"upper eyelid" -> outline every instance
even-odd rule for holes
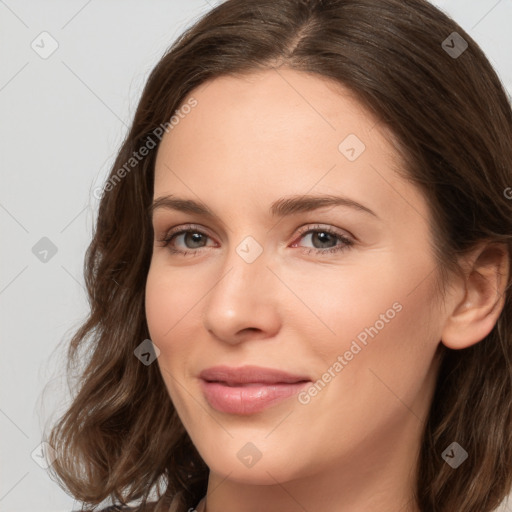
[[[297,236],[303,236],[310,232],[325,230],[333,233],[334,235],[351,240],[353,242],[357,241],[356,237],[346,230],[328,224],[322,225],[318,223],[310,223],[301,226],[295,230],[297,232]],[[159,241],[169,240],[172,237],[178,236],[187,232],[192,232],[196,231],[205,235],[211,239],[216,238],[209,234],[207,229],[199,225],[188,223],[181,225],[165,230],[159,238]]]

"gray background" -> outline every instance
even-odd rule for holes
[[[0,192],[0,220],[3,244],[0,278],[0,293],[2,333],[0,403],[0,512],[67,512],[78,508],[78,503],[64,493],[36,462],[44,425],[61,413],[66,399],[64,372],[66,343],[87,312],[82,270],[84,253],[89,242],[98,202],[92,191],[102,185],[132,117],[145,80],[163,52],[183,30],[218,2],[213,0],[122,1],[94,0],[30,1],[0,0],[0,169],[2,180]],[[436,0],[435,4],[455,18],[484,49],[510,92],[512,88],[512,0]],[[40,56],[52,49],[52,44],[59,46],[47,59]]]

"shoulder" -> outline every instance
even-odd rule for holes
[[[94,512],[136,512],[137,510],[138,509],[132,507],[122,506],[116,505],[118,506],[108,506],[108,507],[95,510]],[[75,509],[77,510],[72,510],[72,512],[82,512],[81,510]]]
[[[142,509],[137,507],[129,506],[116,505],[112,505],[107,507],[95,510],[94,512],[142,512]],[[146,507],[143,512],[148,512],[153,510],[155,504],[147,503]],[[82,512],[79,510],[74,510],[71,512]]]
[[[114,506],[108,506],[108,507],[95,510],[94,512],[130,512],[135,511],[135,509],[130,507]],[[82,512],[81,510],[77,509],[70,511],[73,512]]]
[[[96,512],[134,512],[136,509],[132,507],[122,506],[110,506],[101,509]]]
[[[96,512],[136,512],[137,510],[136,508],[132,507],[116,505],[112,506],[110,506],[99,510]]]

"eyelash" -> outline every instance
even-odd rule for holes
[[[308,234],[317,232],[326,233],[333,236],[344,244],[329,248],[324,249],[308,248],[302,248],[304,253],[309,254],[313,252],[314,254],[339,253],[350,248],[354,243],[354,241],[342,234],[335,231],[330,228],[319,226],[315,226],[300,231],[299,235],[302,237]],[[191,224],[178,230],[173,230],[165,234],[163,239],[158,240],[161,244],[162,247],[167,247],[170,252],[174,254],[179,254],[184,257],[188,255],[196,255],[202,252],[206,247],[202,247],[194,250],[185,251],[176,249],[169,245],[174,238],[182,234],[191,233],[196,233],[208,237],[208,235]]]

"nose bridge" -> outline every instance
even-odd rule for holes
[[[223,288],[223,296],[228,299],[233,293],[236,297],[242,294],[242,298],[247,299],[251,297],[256,298],[261,293],[266,296],[269,293],[263,290],[270,284],[267,274],[271,274],[267,267],[269,254],[264,248],[262,243],[258,241],[252,235],[245,235],[240,242],[231,246],[223,264],[223,269],[219,283],[219,288]]]
[[[237,340],[236,333],[244,329],[251,328],[266,331],[272,330],[277,327],[277,310],[275,306],[276,294],[274,287],[279,285],[278,280],[267,267],[269,260],[270,254],[265,251],[263,245],[251,236],[245,236],[238,244],[231,246],[229,252],[223,262],[219,277],[205,301],[203,314],[206,329],[216,334],[218,338],[225,340]]]

